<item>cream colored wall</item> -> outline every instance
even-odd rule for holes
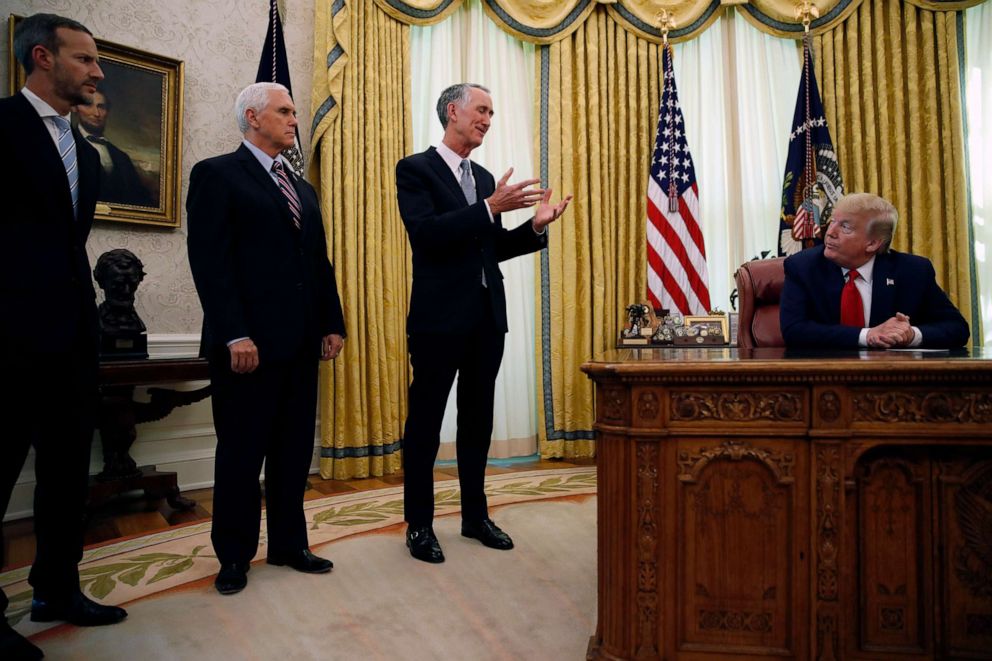
[[[189,171],[198,160],[234,150],[241,140],[233,116],[233,102],[239,90],[254,80],[268,19],[269,0],[4,0],[1,18],[43,12],[63,15],[80,21],[101,39],[185,61],[185,82],[182,152],[182,198],[184,207]],[[128,248],[143,261],[147,275],[136,294],[136,307],[149,332],[150,354],[196,355],[202,315],[186,259],[185,211],[179,230],[152,229],[119,223],[97,222],[87,245],[92,262],[104,251],[115,248]],[[130,452],[139,465],[154,464],[161,470],[177,471],[181,490],[212,485],[215,439],[209,400],[177,410],[162,421],[138,425],[138,438]],[[309,143],[313,0],[280,0],[292,80],[304,149]],[[34,485],[33,456],[29,457],[15,487],[4,520],[30,516]],[[0,96],[6,96],[8,87],[8,30],[2,30],[3,55],[0,67]],[[97,473],[103,464],[100,444],[94,443],[90,473]],[[187,390],[204,384],[193,383],[179,386]],[[17,250],[18,246],[1,246],[0,250]]]
[[[254,81],[268,18],[269,0],[18,0],[4,0],[2,17],[5,21],[11,13],[24,16],[39,12],[56,13],[82,22],[100,39],[153,52],[185,62],[185,80],[182,155],[182,227],[178,230],[151,229],[122,223],[100,222],[94,227],[87,246],[92,261],[108,249],[128,248],[143,261],[147,275],[136,294],[136,309],[152,334],[199,333],[202,317],[186,256],[185,201],[189,171],[199,160],[235,149],[240,139],[232,112],[233,101],[241,88]],[[313,40],[312,29],[314,0],[280,0],[295,100],[299,111],[301,138],[309,145],[311,60]],[[8,95],[8,30],[3,30],[2,86],[0,96]],[[19,249],[7,245],[4,250]]]

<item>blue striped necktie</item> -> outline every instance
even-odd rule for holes
[[[59,130],[58,143],[58,148],[68,179],[73,208],[74,219],[77,215],[79,188],[79,174],[75,142],[68,120],[60,116],[54,116],[52,119]]]
[[[272,170],[275,173],[278,186],[283,194],[286,198],[291,214],[294,225],[297,230],[301,228],[302,209],[300,199],[281,162],[277,160],[273,161]]]

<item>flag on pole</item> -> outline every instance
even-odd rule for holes
[[[710,310],[710,301],[705,248],[699,221],[698,189],[692,160],[686,139],[682,112],[679,103],[673,68],[672,46],[667,43],[663,48],[663,89],[656,137],[647,188],[647,219],[648,297],[654,309],[693,315],[707,314]]]
[[[282,27],[277,4],[277,0],[270,0],[269,20],[256,77],[256,82],[273,82],[281,84],[287,88],[292,96],[288,61]],[[299,130],[297,126],[296,133],[296,141],[294,146],[281,152],[298,176],[304,176],[304,160],[300,147]]]
[[[843,193],[843,183],[837,157],[833,148],[813,68],[811,36],[807,31],[804,37],[804,61],[792,128],[784,177],[780,219],[778,256],[786,256],[821,242],[823,230],[829,221],[834,203]]]

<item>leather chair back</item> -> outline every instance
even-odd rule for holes
[[[738,288],[739,322],[738,335],[738,346],[742,348],[767,347],[779,347],[784,346],[779,317],[779,305],[784,279],[784,257],[746,262],[736,272],[734,277]]]

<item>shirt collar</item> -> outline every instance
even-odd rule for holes
[[[49,104],[25,86],[21,88],[21,92],[36,111],[41,118],[56,117],[61,117],[68,122],[71,114],[61,115]]]
[[[284,157],[280,154],[273,158],[252,143],[247,140],[243,140],[243,145],[252,153],[262,166],[266,172],[271,172],[273,163],[277,160],[281,162],[288,173],[294,172]]]
[[[436,147],[437,152],[448,166],[455,176],[456,180],[460,179],[460,165],[463,158],[455,152],[442,141]]]
[[[870,284],[872,280],[873,269],[876,256],[874,254],[865,264],[855,269],[859,275],[865,282]],[[841,267],[843,274],[846,280],[848,274],[852,269]]]

